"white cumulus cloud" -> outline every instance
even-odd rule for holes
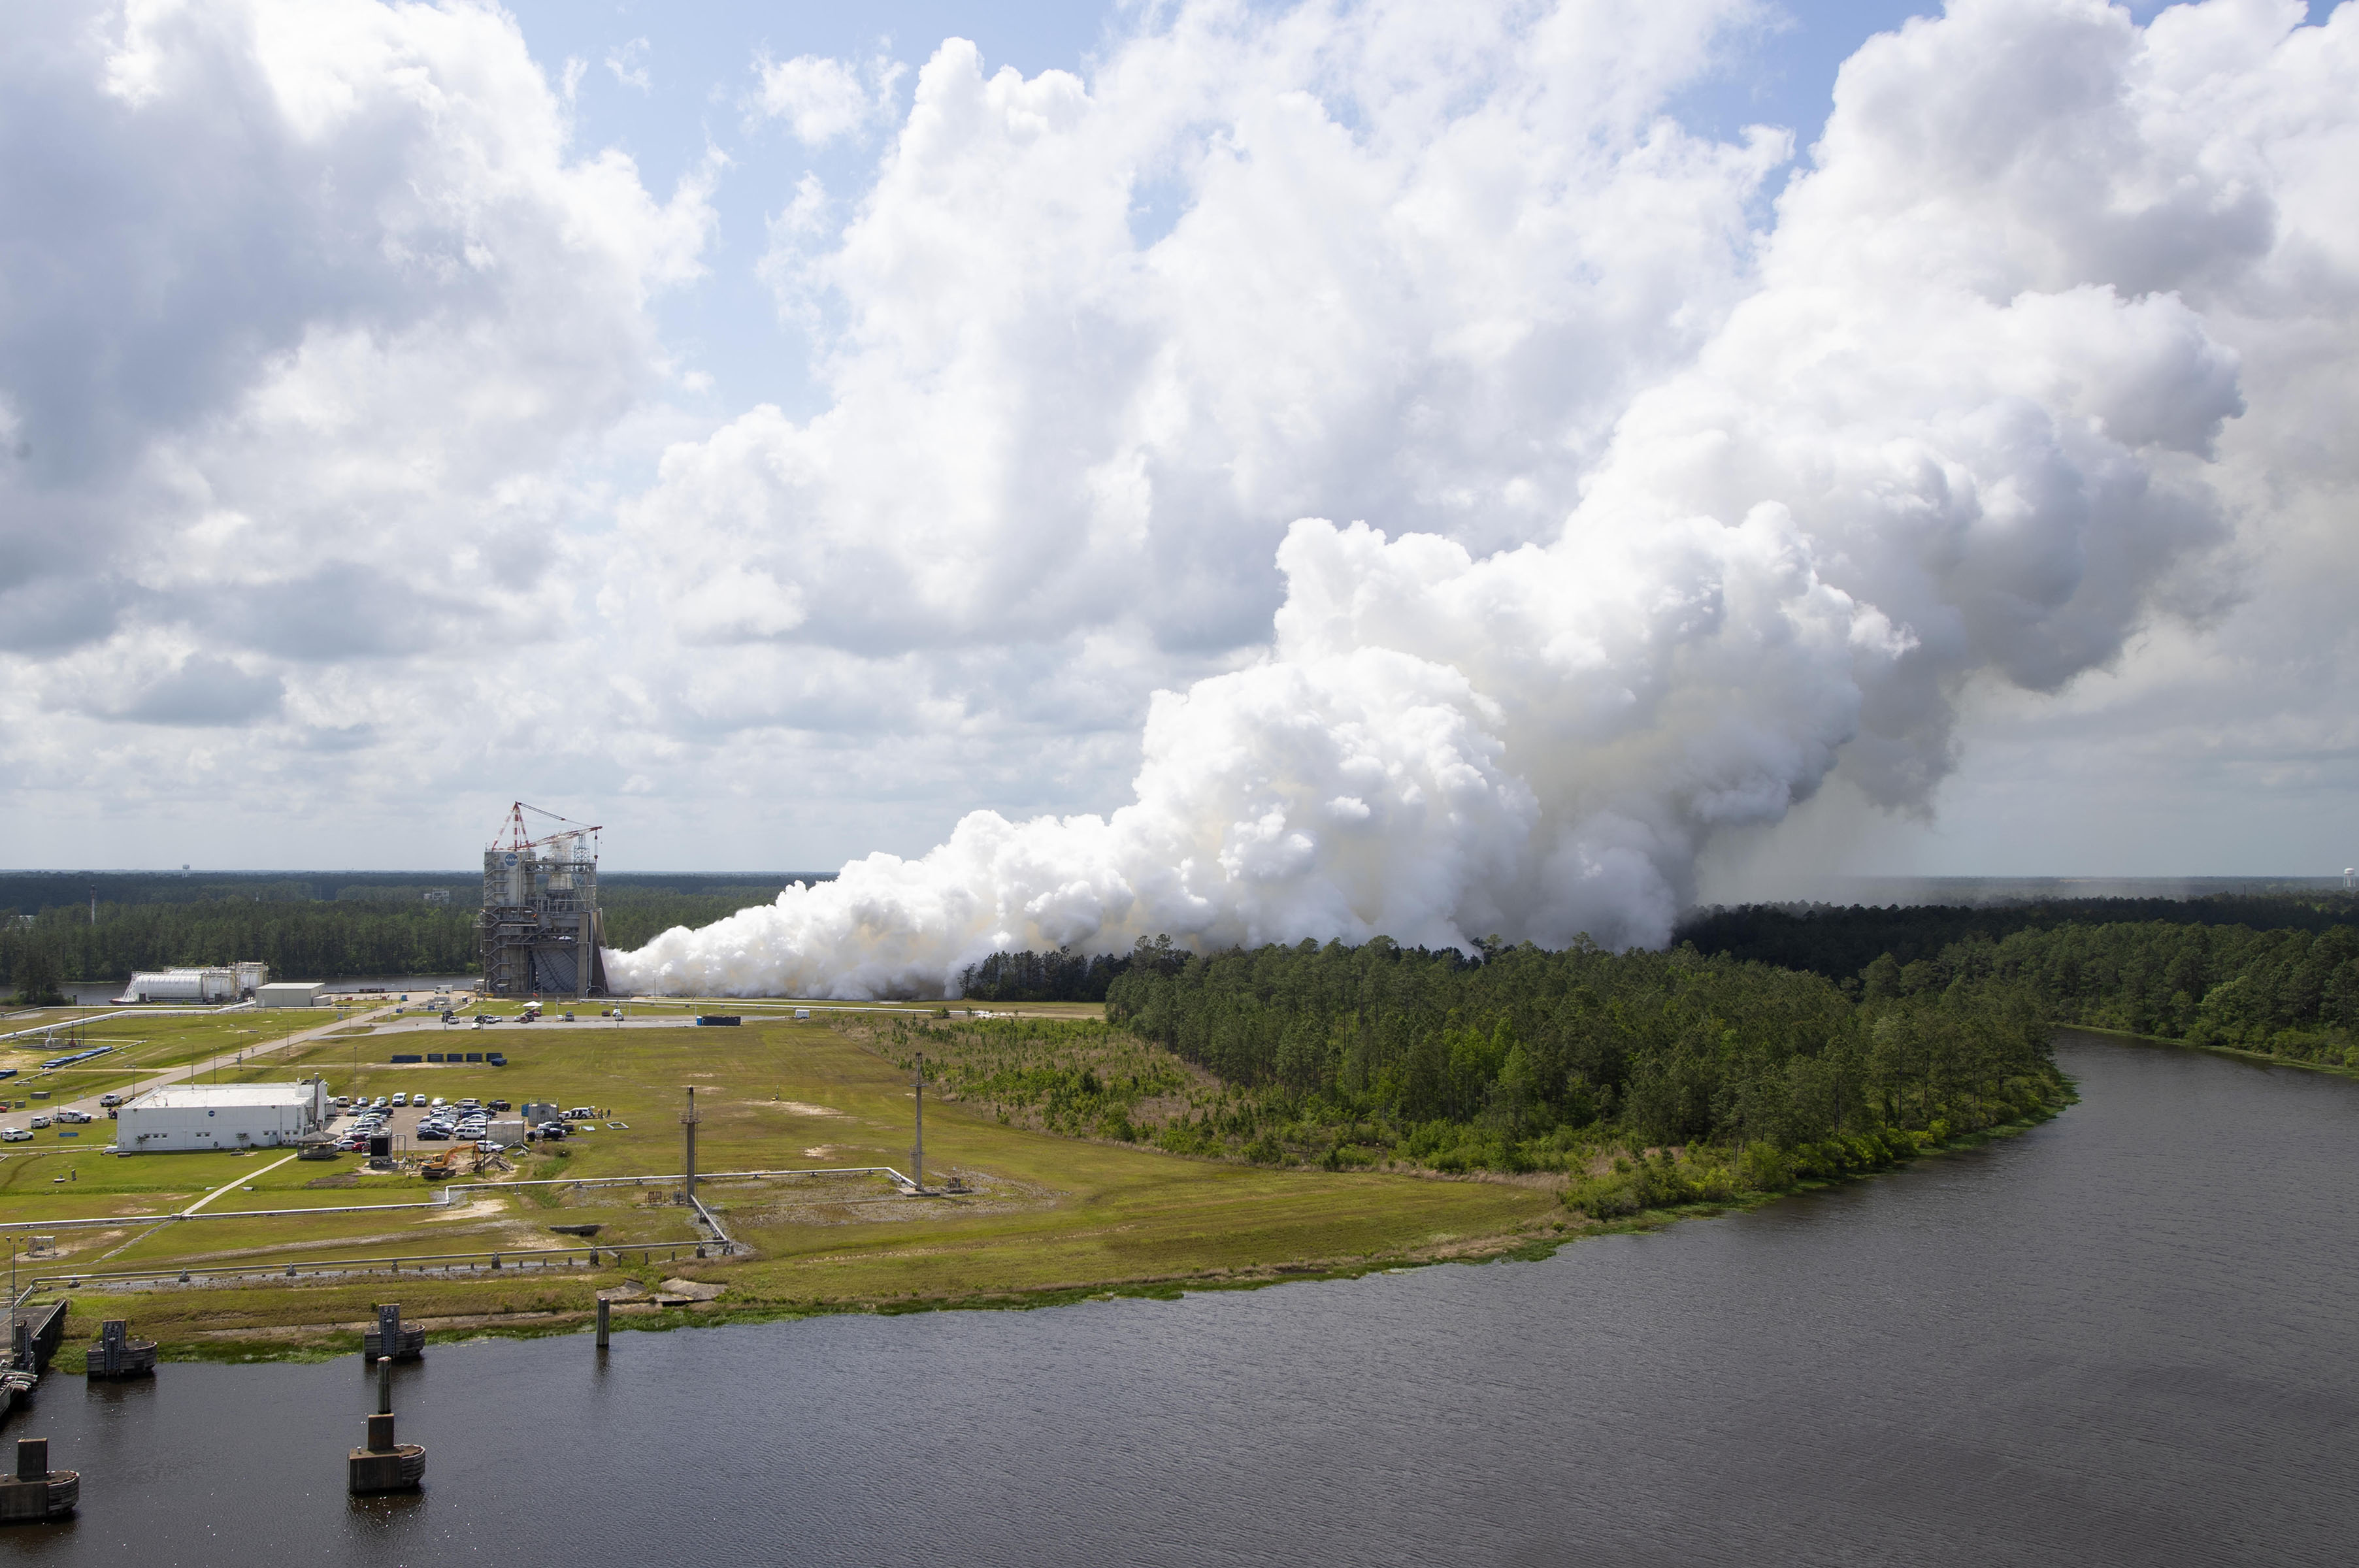
[[[1142,91],[1171,117],[1113,112],[1138,46],[1098,80],[984,78],[954,46],[926,67],[908,130],[839,251],[849,319],[832,410],[803,427],[767,416],[671,460],[639,526],[688,492],[730,500],[746,544],[797,558],[805,585],[896,581],[900,596],[820,595],[807,637],[856,649],[985,633],[1013,608],[1064,622],[1119,602],[1175,641],[1224,631],[1190,600],[1188,546],[1214,542],[1229,589],[1250,589],[1250,541],[1304,492],[1347,498],[1375,526],[1295,522],[1276,556],[1286,579],[1266,656],[1155,701],[1133,802],[1109,815],[1012,822],[977,813],[929,856],[855,860],[839,880],[614,960],[631,983],[666,989],[929,993],[994,946],[1119,947],[1160,930],[1205,945],[1308,938],[1660,942],[1714,833],[1780,818],[1840,769],[1873,801],[1920,808],[1953,763],[1958,702],[1975,688],[2053,692],[2111,665],[2146,627],[2218,612],[2245,511],[2246,427],[2316,416],[2288,404],[2286,323],[2351,319],[2344,202],[2306,175],[2354,122],[2351,13],[2305,30],[2298,9],[2215,3],[2137,26],[2122,11],[2064,0],[1967,0],[1871,44],[1845,67],[1826,135],[1755,256],[1699,242],[1747,190],[1744,149],[1687,146],[1624,106],[1643,70],[1587,88],[1580,135],[1541,106],[1562,84],[1487,69],[1488,97],[1446,91],[1453,60],[1549,58],[1538,38],[1425,17],[1322,30],[1315,70],[1284,51],[1285,23],[1190,40],[1190,58],[1249,38],[1200,83],[1158,56]],[[1177,224],[1146,246],[1111,200],[1159,156],[1190,189]],[[1359,61],[1414,59],[1429,78],[1384,74],[1346,130],[1326,116]],[[1207,113],[1256,64],[1321,84],[1333,98],[1245,91],[1232,117]],[[1603,373],[1525,364],[1515,349],[1536,337],[1595,351]],[[1517,251],[1529,232],[1613,237],[1574,266],[1560,244]],[[1655,312],[1638,308],[1669,254],[1690,268]],[[904,416],[891,434],[859,426],[869,397]],[[1419,243],[1437,205],[1452,244]]]

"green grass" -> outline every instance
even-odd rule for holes
[[[723,1303],[688,1317],[1047,1301],[1108,1289],[1149,1290],[1360,1270],[1393,1261],[1495,1251],[1524,1244],[1562,1217],[1553,1193],[1528,1185],[1248,1166],[1049,1135],[929,1098],[926,1169],[937,1183],[956,1173],[974,1190],[965,1196],[906,1197],[878,1176],[789,1183],[710,1182],[702,1195],[734,1233],[757,1249],[752,1260],[557,1275],[545,1281],[502,1275],[198,1288],[84,1297],[73,1333],[120,1314],[180,1354],[226,1354],[248,1334],[270,1355],[331,1346],[384,1295],[425,1316],[570,1314],[587,1313],[594,1284],[695,1271],[728,1286]],[[386,1038],[354,1073],[350,1042],[324,1039],[236,1076],[287,1077],[320,1070],[336,1094],[413,1091],[608,1107],[625,1126],[571,1139],[563,1156],[533,1156],[518,1176],[620,1177],[679,1172],[684,1087],[697,1085],[701,1171],[908,1164],[912,1098],[905,1074],[821,1021],[750,1022],[738,1030],[636,1031],[536,1024],[499,1036],[510,1067],[387,1065]],[[59,1234],[70,1253],[43,1271],[179,1267],[580,1246],[551,1225],[598,1223],[600,1246],[692,1247],[690,1218],[658,1188],[569,1186],[468,1195],[464,1208],[190,1219],[144,1235],[133,1225]],[[432,1189],[413,1175],[314,1188],[361,1162],[292,1162],[260,1175],[276,1153],[103,1156],[17,1147],[0,1165],[0,1220],[176,1208],[225,1183],[236,1184],[206,1212],[421,1201]],[[69,1165],[80,1179],[52,1185]]]

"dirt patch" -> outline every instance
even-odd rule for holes
[[[359,1185],[359,1177],[354,1173],[348,1171],[313,1179],[304,1184],[306,1189],[337,1189],[355,1187]]]
[[[427,1217],[430,1223],[439,1223],[483,1218],[506,1214],[507,1206],[504,1202],[495,1199],[475,1199],[443,1212],[433,1214]]]
[[[755,1101],[746,1103],[770,1106],[794,1115],[816,1117],[842,1117],[847,1114],[832,1108],[803,1102],[781,1099],[768,1102]]]
[[[668,1295],[698,1302],[710,1302],[723,1294],[725,1287],[719,1284],[701,1282],[680,1278],[671,1278],[661,1281],[661,1289]]]

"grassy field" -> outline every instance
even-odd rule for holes
[[[51,1046],[38,1037],[0,1042],[0,1067],[15,1067],[18,1076],[0,1082],[0,1104],[29,1107],[35,1091],[45,1091],[56,1101],[135,1087],[142,1076],[266,1044],[332,1021],[326,1010],[290,1009],[224,1014],[149,1015],[107,1019],[83,1026],[77,1049],[112,1046],[107,1054],[67,1068],[43,1069],[39,1064],[68,1050],[62,1039]]]
[[[673,1174],[681,1171],[684,1089],[696,1087],[701,1173],[881,1166],[909,1170],[913,1097],[906,1074],[820,1014],[802,1023],[737,1003],[747,1022],[736,1030],[643,1029],[537,1023],[496,1030],[508,1067],[390,1064],[390,1054],[421,1049],[419,1034],[327,1038],[221,1075],[228,1081],[325,1074],[333,1093],[418,1092],[595,1106],[610,1111],[592,1130],[440,1207],[443,1193],[414,1174],[362,1175],[359,1157],[277,1164],[278,1152],[104,1157],[92,1146],[15,1145],[0,1162],[0,1220],[34,1224],[98,1217],[122,1223],[55,1230],[53,1249],[18,1267],[47,1273],[250,1267],[253,1282],[77,1289],[70,1325],[77,1340],[114,1314],[182,1355],[287,1354],[351,1346],[373,1303],[386,1298],[452,1332],[541,1330],[575,1325],[601,1288],[660,1293],[666,1278],[700,1279],[725,1288],[718,1302],[692,1308],[625,1307],[625,1321],[1050,1301],[1077,1292],[1245,1281],[1504,1250],[1554,1234],[1568,1219],[1553,1192],[1536,1185],[1256,1167],[1052,1134],[1002,1121],[986,1107],[927,1101],[926,1172],[936,1185],[956,1177],[964,1193],[911,1197],[881,1175],[704,1182],[700,1193],[753,1257],[694,1261],[697,1229],[667,1184],[520,1187],[509,1184]],[[403,1271],[277,1281],[286,1263],[496,1252],[504,1266],[450,1276]],[[518,1272],[516,1262],[583,1242],[552,1227],[597,1224],[599,1247],[638,1249],[624,1264]],[[220,1049],[220,1022],[181,1022],[207,1038],[186,1041],[147,1025],[158,1059]],[[130,1218],[175,1211],[213,1193],[201,1217],[157,1225]],[[375,1211],[239,1217],[255,1210],[356,1206]]]

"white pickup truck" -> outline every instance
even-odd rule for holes
[[[62,1108],[54,1113],[54,1121],[63,1124],[87,1124],[94,1119],[88,1113],[71,1108]]]

